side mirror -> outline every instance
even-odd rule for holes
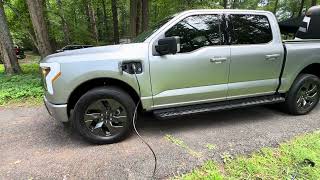
[[[169,38],[164,38],[159,40],[158,43],[159,44],[155,46],[156,51],[161,55],[174,54],[180,52],[180,37],[167,37]]]

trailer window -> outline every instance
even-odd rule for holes
[[[234,14],[229,16],[229,28],[228,26],[229,32],[229,43],[233,45],[242,44],[262,44],[269,43],[273,39],[271,27],[269,21],[267,17],[263,15],[252,15],[238,14]]]

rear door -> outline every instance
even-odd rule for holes
[[[279,77],[281,70],[283,58],[283,54],[284,49],[281,42],[281,37],[275,36],[280,34],[279,30],[274,23],[270,23],[269,19],[274,18],[273,21],[276,21],[274,17],[270,14],[263,15],[259,14],[228,14],[228,22],[229,42],[231,49],[231,57],[230,66],[228,98],[232,99],[236,98],[270,94],[275,93],[279,82]]]

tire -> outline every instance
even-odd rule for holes
[[[69,122],[61,122],[61,124],[65,127],[70,127],[71,123]]]
[[[303,115],[307,114],[313,110],[317,105],[318,104],[320,95],[319,96],[320,88],[320,80],[317,76],[309,74],[300,74],[294,82],[287,95],[286,100],[284,104],[284,108],[287,113],[294,115]]]
[[[84,94],[79,100],[75,106],[72,121],[73,126],[76,131],[88,141],[95,144],[109,144],[116,143],[126,138],[129,134],[131,130],[134,111],[136,106],[134,102],[130,96],[125,92],[121,89],[116,87],[99,87],[101,88],[96,88]],[[118,106],[118,108],[114,108]]]

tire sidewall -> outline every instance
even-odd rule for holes
[[[118,142],[124,139],[130,132],[132,125],[133,115],[135,107],[135,104],[130,96],[122,90],[118,88],[114,87],[104,87],[100,88],[96,88],[88,92],[81,97],[75,106],[74,111],[72,123],[76,131],[81,135],[87,140],[93,143],[98,144],[109,144]],[[127,122],[121,133],[114,136],[109,137],[105,137],[94,135],[90,131],[86,126],[84,122],[84,118],[85,112],[90,104],[102,99],[113,99],[119,102],[125,109],[127,113]]]
[[[302,74],[298,76],[289,92],[288,96],[287,97],[287,106],[290,113],[296,115],[303,115],[307,114],[311,111],[318,105],[319,101],[319,95],[320,81],[318,77],[314,75],[308,74]],[[304,84],[305,83],[309,81],[310,82],[314,82],[318,84],[318,93],[316,102],[313,104],[308,108],[304,110],[299,109],[297,104],[297,100],[299,95],[299,91]]]

